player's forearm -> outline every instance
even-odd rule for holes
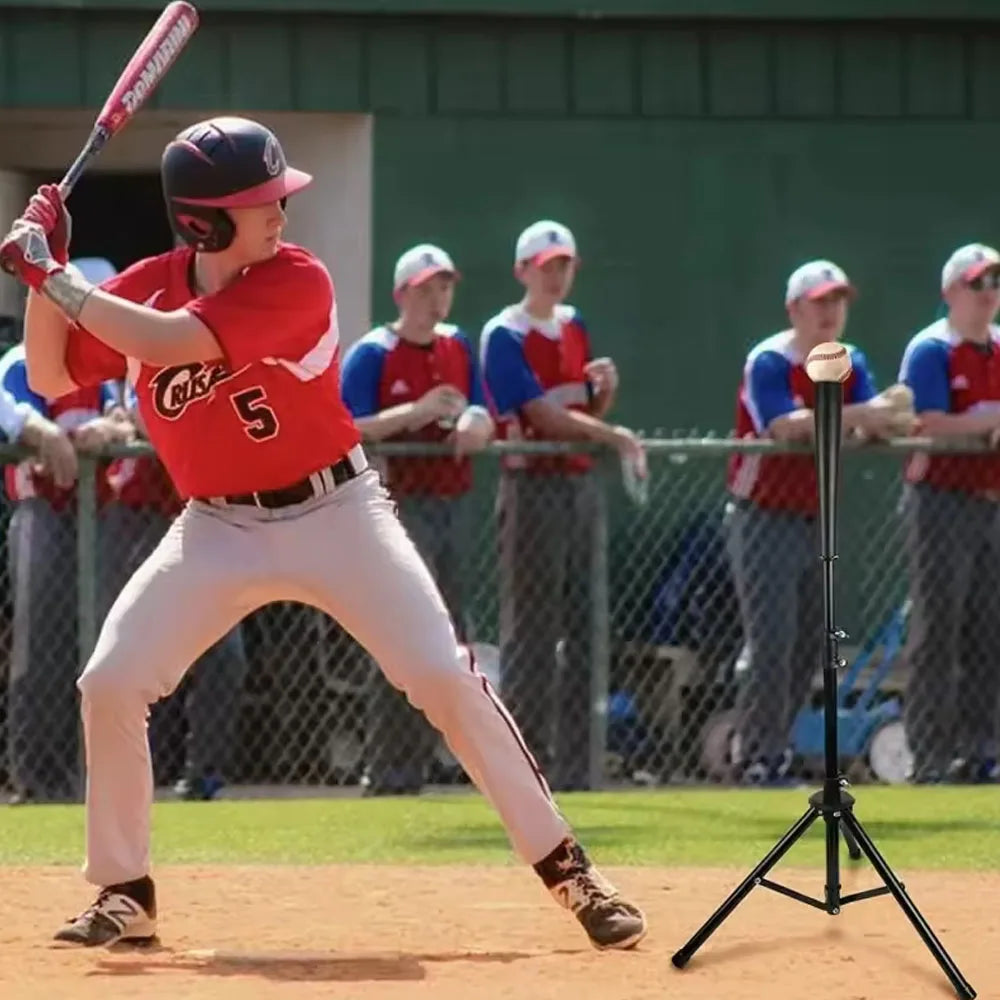
[[[163,312],[116,297],[96,288],[87,297],[80,312],[79,322],[94,336],[124,356],[133,358],[152,366],[165,366],[220,359],[223,353],[215,337],[196,317],[184,310]]]
[[[18,443],[30,448],[35,451],[39,451],[48,435],[56,434],[60,431],[56,425],[40,414],[33,412],[26,420],[18,438]]]
[[[565,409],[538,398],[526,404],[523,409],[530,422],[546,439],[572,441],[591,441],[611,445],[615,444],[617,439],[615,428],[596,417],[579,411]]]
[[[355,423],[365,439],[372,441],[382,441],[402,433],[418,429],[420,423],[415,403],[404,403],[367,417],[355,418]]]
[[[97,288],[78,275],[66,270],[58,270],[49,274],[41,286],[42,293],[60,308],[65,317],[83,326],[95,337],[120,354],[159,367],[220,359],[224,355],[215,336],[196,316],[184,309],[162,312],[118,297]]]
[[[117,418],[110,416],[104,416],[90,423],[90,427],[98,427],[107,438],[109,443],[130,443],[136,439],[138,433],[135,426],[127,417]]]
[[[56,305],[32,290],[28,295],[24,324],[24,341],[27,376],[30,389],[42,396],[53,399],[77,389],[66,368],[65,361],[69,321]]]
[[[770,436],[776,441],[791,442],[800,442],[812,440],[814,436],[815,418],[813,409],[801,408],[774,419],[768,428]],[[866,403],[844,405],[842,412],[842,430],[848,432],[866,427],[870,410]]]
[[[595,394],[592,401],[591,410],[592,415],[602,418],[610,411],[615,400],[615,390],[605,390]]]
[[[868,428],[871,422],[872,409],[867,402],[844,405],[842,412],[842,425],[844,431],[864,430]]]
[[[930,437],[964,437],[988,434],[1000,428],[1000,411],[991,411],[971,413],[947,413],[940,411],[927,411],[918,415],[924,432]]]
[[[810,440],[814,432],[814,411],[810,409],[798,409],[773,419],[768,426],[768,433],[775,441],[788,442],[798,442]]]

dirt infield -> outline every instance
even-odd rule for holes
[[[190,867],[159,870],[162,946],[145,952],[65,951],[48,944],[54,926],[89,902],[87,888],[73,869],[0,869],[0,994],[4,1000],[158,998],[265,1000],[284,996],[385,1000],[493,998],[497,1000],[658,1000],[714,997],[735,1000],[811,997],[815,1000],[913,1000],[954,995],[915,932],[890,898],[860,902],[834,918],[758,888],[681,973],[671,967],[670,955],[710,913],[744,872],[627,868],[608,872],[648,910],[651,934],[635,952],[600,954],[591,949],[574,921],[547,899],[533,875],[519,868],[351,868]],[[1000,948],[999,875],[906,872],[908,889],[982,999],[1000,996],[1000,965],[986,956]],[[822,892],[822,875],[783,868],[778,879],[810,893]],[[844,869],[845,892],[878,884],[869,868]]]

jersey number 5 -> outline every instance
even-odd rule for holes
[[[259,386],[244,390],[232,395],[230,399],[240,419],[243,423],[245,433],[257,443],[273,438],[278,433],[279,423],[275,412],[268,404],[265,390]]]

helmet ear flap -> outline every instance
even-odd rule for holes
[[[224,250],[231,244],[235,234],[235,227],[228,213],[218,208],[173,202],[170,207],[170,222],[175,234],[187,244],[200,252],[214,253]]]

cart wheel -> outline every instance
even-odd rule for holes
[[[723,782],[732,780],[735,775],[733,756],[733,741],[736,731],[737,714],[735,710],[729,710],[710,716],[703,730],[700,757],[701,765],[710,779]]]
[[[904,725],[899,719],[882,723],[871,735],[868,750],[868,761],[870,769],[877,780],[890,784],[900,784],[906,782],[911,771],[913,759],[907,742]]]

